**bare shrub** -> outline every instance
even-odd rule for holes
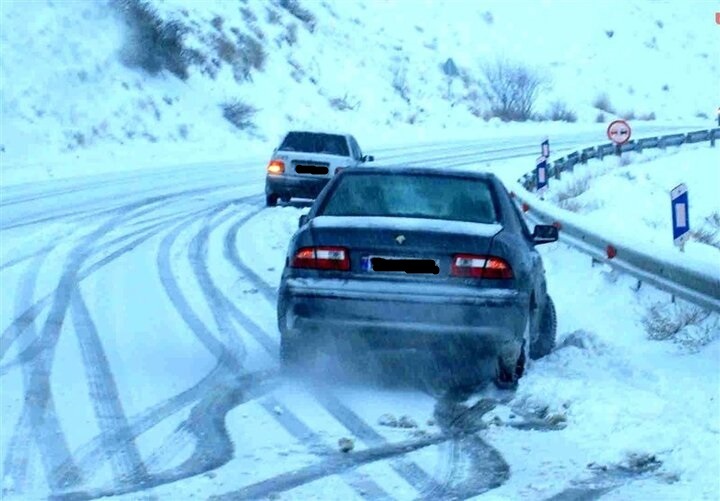
[[[606,93],[602,93],[597,96],[593,102],[593,106],[598,109],[607,113],[613,114],[613,116],[616,112],[614,108],[611,104],[608,96]]]
[[[409,92],[409,86],[407,80],[407,69],[403,66],[397,66],[393,71],[393,75],[392,86],[395,91],[399,94],[402,99],[408,103],[410,103]]]
[[[154,76],[164,69],[184,80],[188,78],[188,67],[192,63],[193,53],[183,47],[183,39],[187,30],[179,21],[165,21],[159,17],[158,12],[144,0],[116,0],[113,5],[120,11],[128,28],[127,36],[120,55],[121,62],[129,67],[139,68]]]
[[[481,96],[477,90],[472,90],[465,96],[464,100],[468,103],[468,108],[471,114],[476,117],[481,118],[485,118],[485,110],[483,105],[483,101]]]
[[[299,0],[278,0],[278,6],[282,8],[302,22],[311,33],[315,32],[316,22],[317,22],[315,16],[308,10],[301,6]]]
[[[604,113],[599,113],[596,115],[595,122],[598,123],[602,123],[606,121],[606,117],[605,117]]]
[[[224,36],[218,36],[215,40],[215,47],[218,58],[233,67],[234,78],[238,81],[251,80],[251,69],[263,71],[267,55],[263,45],[257,40],[238,31],[233,31],[236,35],[236,41],[233,42]]]
[[[662,86],[662,90],[666,92],[669,91],[669,85],[667,84],[665,84]]]
[[[708,119],[709,117],[707,113],[703,112],[699,112],[694,116],[697,118],[704,119]]]
[[[504,121],[510,121],[515,120],[524,121],[532,118],[533,108],[541,88],[546,81],[537,71],[521,63],[499,59],[494,62],[485,63],[481,65],[482,80],[481,87],[484,95],[488,102],[491,113]]]
[[[629,110],[622,114],[621,117],[622,118],[625,120],[632,120],[636,118],[635,112],[633,110]]]
[[[569,122],[573,123],[577,121],[577,117],[576,113],[569,109],[565,103],[561,101],[556,101],[550,104],[550,108],[547,115],[550,120],[555,121],[562,121]]]
[[[578,212],[583,206],[576,198],[589,190],[591,177],[592,176],[586,175],[584,176],[578,176],[555,193],[554,198],[555,202],[561,207],[574,212]]]
[[[494,21],[494,17],[490,11],[485,11],[482,15],[482,17],[485,23],[489,25],[492,25]]]
[[[223,113],[223,117],[240,130],[252,129],[256,128],[252,120],[252,119],[258,110],[252,106],[239,100],[232,100],[221,105]]]
[[[651,113],[640,114],[638,117],[639,120],[648,121],[652,121],[656,120],[656,114],[653,112],[649,112]]]
[[[341,111],[350,111],[355,110],[360,106],[358,101],[351,103],[346,93],[346,95],[341,98],[333,98],[329,99],[330,106],[334,109]]]
[[[250,36],[238,36],[238,42],[241,52],[241,56],[244,62],[254,69],[261,71],[264,69],[265,63],[267,58],[267,54],[262,44],[254,38]]]
[[[280,24],[281,20],[281,17],[279,13],[275,10],[274,9],[266,8],[267,20],[268,24]]]
[[[240,7],[240,12],[245,22],[249,24],[253,23],[257,21],[257,17],[252,10],[246,7]]]
[[[606,30],[605,32],[607,37],[610,38],[612,38],[614,35],[614,30]]]
[[[689,304],[681,303],[658,302],[650,305],[642,319],[643,326],[649,338],[653,340],[670,340],[686,348],[695,350],[709,343],[718,337],[720,330],[720,324],[716,316],[712,316],[710,311]]]
[[[286,27],[285,33],[282,35],[282,39],[290,46],[294,46],[298,39],[297,28],[297,24],[293,23],[289,23]]]
[[[712,246],[720,249],[720,212],[715,211],[710,216],[706,217],[704,223],[698,229],[690,230],[690,237],[694,240],[704,244]]]

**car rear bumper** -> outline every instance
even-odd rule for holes
[[[354,344],[361,343],[365,349],[393,350],[426,348],[439,349],[458,344],[484,352],[495,351],[509,344],[514,346],[522,342],[529,309],[528,295],[516,290],[479,288],[462,285],[424,284],[386,280],[360,281],[332,279],[287,279],[281,287],[278,305],[281,321],[280,330],[287,336],[306,339],[310,342],[317,340],[347,341]]]
[[[301,176],[297,175],[268,175],[266,178],[266,186],[265,190],[266,194],[276,194],[282,197],[316,198],[330,180],[330,178],[322,176],[305,175]]]

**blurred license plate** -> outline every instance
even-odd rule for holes
[[[374,272],[395,272],[418,273],[433,273],[437,274],[438,268],[436,260],[423,258],[409,257],[400,257],[396,256],[392,257],[380,256],[363,256],[361,259],[361,266],[363,271]]]

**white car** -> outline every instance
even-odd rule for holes
[[[363,154],[353,135],[303,131],[289,131],[275,151],[267,167],[265,194],[267,206],[275,206],[280,199],[287,203],[293,198],[315,199],[332,177],[343,169],[357,166],[374,161],[374,157]]]

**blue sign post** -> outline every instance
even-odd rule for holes
[[[548,183],[547,172],[547,157],[543,156],[539,156],[536,162],[536,191],[542,194],[547,188]]]
[[[679,246],[681,251],[684,251],[684,245],[689,236],[690,225],[689,222],[689,207],[688,190],[686,184],[680,184],[671,191],[672,224],[673,228],[673,237],[675,245]]]

